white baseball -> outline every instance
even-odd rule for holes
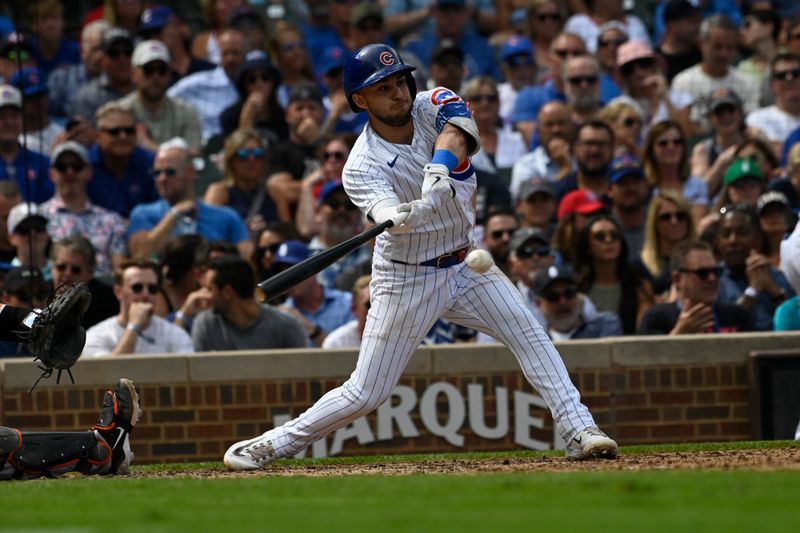
[[[490,269],[495,263],[491,255],[488,251],[480,249],[471,250],[466,257],[466,262],[469,268],[480,274],[484,273]]]

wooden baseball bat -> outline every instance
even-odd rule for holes
[[[316,274],[364,244],[387,229],[393,227],[393,222],[388,220],[346,240],[339,244],[318,253],[259,283],[256,288],[255,295],[260,302],[267,302],[282,295],[291,288],[306,279]]]

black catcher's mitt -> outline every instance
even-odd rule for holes
[[[39,312],[32,324],[28,340],[29,349],[34,356],[34,361],[40,361],[43,373],[33,386],[32,391],[40,379],[51,376],[54,370],[58,369],[57,384],[63,370],[67,370],[71,380],[75,383],[70,370],[81,354],[86,340],[86,333],[80,321],[91,301],[91,294],[87,286],[81,282],[71,285],[64,285],[59,288],[59,292],[47,306]]]

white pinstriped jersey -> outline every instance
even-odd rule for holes
[[[424,176],[423,167],[431,161],[435,141],[438,135],[436,127],[437,114],[442,106],[453,102],[457,95],[442,87],[417,94],[412,109],[414,132],[411,144],[394,144],[382,139],[368,124],[357,140],[344,167],[343,184],[350,198],[364,213],[368,213],[376,204],[389,198],[397,198],[401,204],[419,199]],[[386,258],[411,263],[419,263],[473,244],[471,236],[475,220],[476,177],[471,165],[467,162],[450,174],[457,196],[434,212],[430,223],[414,229],[411,233],[397,234],[383,233],[377,237],[375,252]]]

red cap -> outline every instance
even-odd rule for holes
[[[606,207],[592,191],[585,189],[579,189],[571,192],[564,196],[561,201],[558,208],[558,219],[560,220],[569,214],[574,212],[585,215],[591,214]]]

